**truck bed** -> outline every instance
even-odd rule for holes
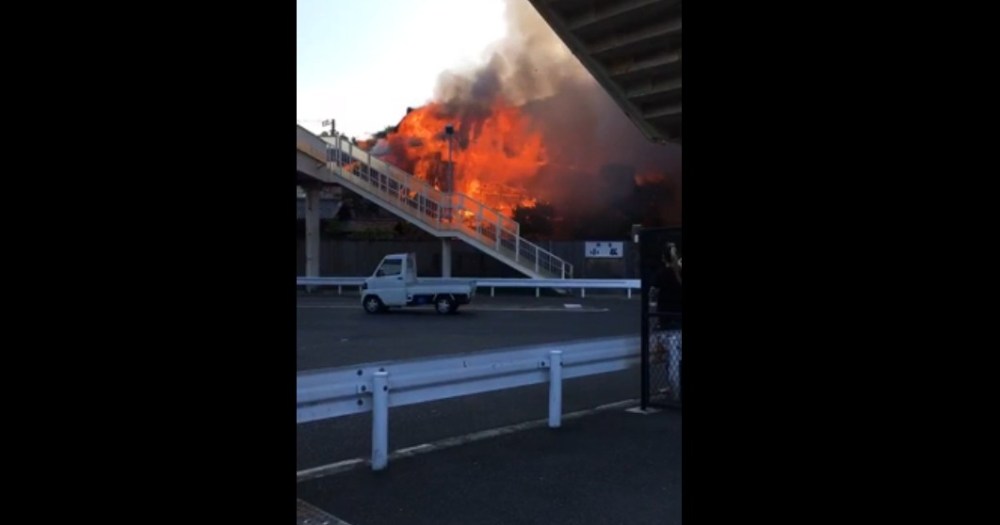
[[[474,292],[475,284],[475,280],[455,279],[418,279],[416,283],[407,285],[407,292],[411,294],[434,294],[441,293],[464,294],[470,294]]]

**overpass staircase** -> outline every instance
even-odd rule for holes
[[[441,192],[425,181],[390,164],[353,145],[349,138],[338,134],[326,140],[299,126],[297,138],[299,151],[325,163],[333,181],[436,237],[459,239],[529,277],[539,279],[569,279],[573,277],[573,265],[522,237],[519,224],[466,194]]]

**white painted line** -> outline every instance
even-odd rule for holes
[[[297,525],[350,525],[350,524],[298,498],[297,503]]]
[[[354,458],[326,465],[303,470],[297,472],[297,481],[301,482],[309,479],[313,479],[341,472],[348,471],[368,462],[362,458]]]
[[[613,410],[619,409],[625,407],[629,407],[636,404],[640,403],[640,400],[636,399],[630,399],[617,402],[614,402],[600,405],[590,410],[596,411]]]
[[[436,451],[520,431],[548,426],[547,418],[472,433],[456,437],[443,439],[432,443],[427,443],[396,450],[389,454],[389,463],[403,458]],[[297,482],[305,481],[353,470],[364,465],[370,465],[370,461],[363,458],[357,458],[304,470],[297,473]],[[605,404],[592,408],[564,414],[562,420],[570,420],[609,410],[615,410],[633,406],[640,402],[636,399],[631,399]]]
[[[626,412],[644,415],[655,413],[661,411],[659,409],[648,407],[644,410],[639,407],[634,407],[626,410]]]
[[[564,304],[564,307],[568,309],[582,308],[582,305],[580,304]]]
[[[415,452],[419,452],[419,451],[428,447],[432,447],[432,444],[425,443],[419,445],[403,448],[396,451],[393,453],[403,455],[410,454]]]

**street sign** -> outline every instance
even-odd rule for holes
[[[588,258],[623,258],[623,242],[590,241],[585,243],[585,256]]]

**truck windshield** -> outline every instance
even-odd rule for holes
[[[378,275],[383,276],[391,276],[400,275],[402,272],[402,260],[398,259],[389,259],[384,261],[378,271]]]

